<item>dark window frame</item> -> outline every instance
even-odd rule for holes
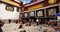
[[[24,18],[27,18],[29,17],[29,13],[28,12],[24,12]],[[25,17],[25,13],[27,13],[27,16]]]
[[[18,6],[16,10],[18,12],[20,12],[21,10]],[[20,9],[20,10],[19,11],[19,9]]]
[[[44,17],[44,13],[44,9],[38,9],[40,10],[36,10],[36,17]],[[43,16],[38,16],[38,12],[41,11],[42,11],[43,15]]]
[[[36,11],[33,11],[29,12],[29,17],[35,17],[35,12]],[[34,14],[34,16],[31,16],[31,12],[33,12]]]
[[[56,13],[60,12],[59,11],[59,6],[53,6],[55,7],[50,7],[46,9],[46,13],[47,17],[51,16],[55,16],[56,15],[51,15],[47,14],[50,12],[47,10],[52,9],[56,8],[54,9],[56,9]]]
[[[7,4],[5,9],[8,11],[14,11],[14,6],[9,4]],[[6,9],[9,7],[13,8],[11,9],[13,10]]]

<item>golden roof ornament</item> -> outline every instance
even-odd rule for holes
[[[57,0],[48,0],[48,3],[51,4],[55,4]]]

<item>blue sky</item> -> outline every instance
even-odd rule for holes
[[[31,0],[24,0],[27,2],[25,3],[30,3]],[[19,0],[22,2],[23,2],[23,0]]]

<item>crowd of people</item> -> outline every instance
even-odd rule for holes
[[[29,22],[29,21],[24,20],[23,24],[25,24],[27,26],[33,26],[31,25],[35,26],[39,26],[39,25],[43,27],[44,24],[45,26],[45,24],[49,26],[55,30],[56,32],[59,31],[60,32],[60,28],[57,27],[60,27],[60,23],[58,26],[58,22],[54,21],[35,21],[33,20]],[[42,29],[42,28],[41,27],[41,29]]]
[[[23,28],[23,25],[25,25],[25,27],[30,26],[39,26],[39,29],[37,30],[42,30],[42,31],[47,32],[47,30],[49,30],[51,28],[52,28],[56,31],[54,32],[60,32],[60,23],[58,26],[58,22],[52,22],[54,21],[48,22],[50,21],[43,21],[45,22],[41,21],[37,21],[31,20],[33,21],[29,21],[23,20],[25,21],[21,23],[23,24],[19,25],[18,29]],[[0,32],[4,32],[3,31],[1,27],[3,27],[4,23],[5,22],[0,21]],[[46,28],[44,31],[43,29],[43,27],[51,27],[49,28],[48,29]],[[22,30],[24,31],[19,31],[22,32],[26,32],[26,30]],[[10,23],[11,23],[10,19],[9,22]],[[17,23],[16,22],[16,24],[17,24]],[[50,32],[51,32],[52,31],[50,31]]]

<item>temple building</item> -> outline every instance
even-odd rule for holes
[[[31,21],[29,22],[35,21],[36,22],[38,18],[38,21],[42,22],[42,23],[53,20],[58,20],[57,17],[56,15],[55,17],[56,13],[58,13],[60,10],[60,0],[36,0],[34,1],[30,1],[32,2],[26,5],[24,5],[24,6],[21,13],[20,12],[20,17],[22,20],[22,22],[27,21]],[[25,9],[24,10],[24,8],[25,8]]]
[[[0,21],[5,21],[6,22],[13,21],[11,22],[17,21],[18,23],[19,18],[19,14],[21,11],[20,1],[16,0],[0,0]]]

